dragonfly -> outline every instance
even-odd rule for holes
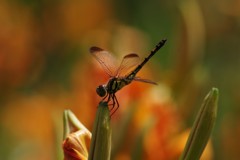
[[[139,77],[135,76],[141,69],[158,50],[163,47],[165,43],[168,40],[164,39],[162,40],[161,40],[149,54],[141,63],[140,58],[136,53],[131,53],[124,56],[119,66],[117,68],[116,65],[116,61],[112,54],[105,50],[101,48],[94,46],[90,48],[90,52],[93,56],[99,63],[106,73],[108,74],[109,78],[108,82],[105,84],[99,85],[96,89],[97,94],[101,97],[103,97],[102,101],[106,100],[108,104],[111,100],[112,102],[112,108],[109,110],[112,111],[111,116],[116,112],[119,107],[119,103],[115,94],[118,91],[129,84],[133,81],[145,82],[150,84],[157,85],[157,83],[147,79],[143,79]],[[115,107],[116,104],[116,109]]]

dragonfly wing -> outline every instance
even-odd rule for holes
[[[108,75],[112,77],[116,71],[117,67],[116,66],[117,62],[116,60],[109,52],[98,47],[93,46],[93,47],[90,48],[90,52],[100,64],[106,72]]]
[[[135,53],[131,53],[129,54],[124,56],[120,65],[116,72],[118,73],[114,74],[120,77],[123,77],[127,75],[130,72],[136,68],[136,66],[140,64],[140,60],[139,56]]]
[[[134,79],[132,80],[137,81],[147,83],[155,85],[157,85],[157,83],[147,79],[143,79],[139,77],[134,77]]]

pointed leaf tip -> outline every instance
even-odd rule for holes
[[[218,88],[212,88],[211,92],[214,99],[215,97],[215,99],[218,98],[219,94],[219,92]]]
[[[196,118],[187,141],[187,143],[181,156],[180,160],[185,160],[200,159],[201,156],[208,141],[210,136],[216,119],[218,98],[219,92],[217,88],[212,88],[205,98],[199,111]]]

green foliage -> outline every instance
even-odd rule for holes
[[[89,160],[110,160],[111,146],[111,136],[112,130],[110,124],[110,113],[108,108],[108,104],[105,102],[100,102],[98,107],[97,114],[95,120],[93,129],[92,134],[92,136],[90,148],[90,153],[88,159]]]
[[[214,125],[217,113],[218,93],[219,95],[218,90],[217,88],[213,88],[208,94],[205,98],[196,118],[189,137],[183,153],[180,159],[183,160],[195,160],[200,159],[201,156],[208,141]]]

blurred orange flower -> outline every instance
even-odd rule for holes
[[[0,29],[0,73],[1,77],[0,82],[0,87],[8,90],[14,87],[17,87],[23,83],[26,79],[28,75],[32,68],[31,68],[36,57],[34,49],[35,36],[34,27],[34,20],[29,9],[22,6],[15,5],[11,5],[4,1],[0,1],[0,24],[1,22]]]

